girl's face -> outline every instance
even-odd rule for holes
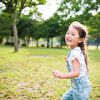
[[[71,49],[77,47],[79,43],[83,42],[82,41],[80,37],[79,38],[79,34],[78,30],[76,30],[73,26],[69,26],[69,28],[65,36],[65,40],[67,45],[70,46]]]

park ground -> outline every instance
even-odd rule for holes
[[[66,63],[64,58],[65,58],[68,53],[69,49],[65,48],[67,49],[47,48],[42,48],[24,47],[20,49],[18,53],[14,53],[13,47],[4,46],[0,46],[0,100],[60,100],[61,97],[65,91],[69,89],[70,85],[70,80],[62,80],[54,78],[52,74],[52,71],[57,69],[58,70],[65,73],[66,71]],[[92,86],[92,91],[91,95],[90,100],[100,100],[100,48],[97,52],[96,48],[92,47],[89,47],[88,54],[88,62],[90,79]]]

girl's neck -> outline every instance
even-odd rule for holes
[[[70,47],[70,49],[73,49],[79,46],[72,46],[74,47]]]

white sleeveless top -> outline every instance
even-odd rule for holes
[[[68,63],[70,63],[66,66],[70,65],[69,66],[71,69],[72,72],[73,68],[72,61],[77,58],[80,64],[80,73],[79,77],[75,78],[76,79],[86,75],[87,73],[87,69],[84,57],[83,53],[80,48],[81,47],[77,47],[73,49],[71,49],[71,50],[68,57]]]

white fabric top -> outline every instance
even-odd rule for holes
[[[77,58],[80,64],[80,73],[79,77],[76,78],[79,78],[87,74],[87,69],[84,57],[83,53],[80,48],[81,47],[77,47],[73,49],[71,49],[68,59],[68,62],[71,69],[72,71],[73,69],[72,61]]]

